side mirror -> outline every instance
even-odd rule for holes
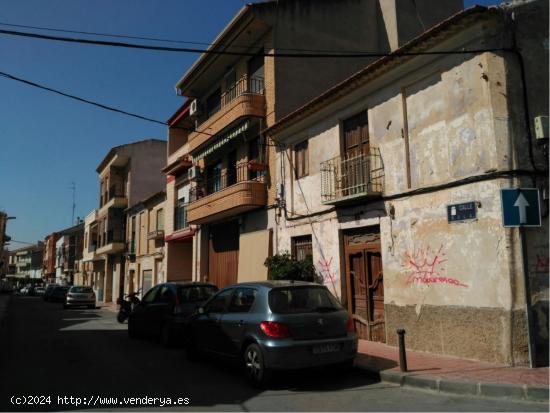
[[[197,311],[198,311],[198,314],[205,314],[205,310],[204,307],[200,306],[202,307],[199,307]]]

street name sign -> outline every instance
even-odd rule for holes
[[[507,189],[501,189],[501,196],[503,219],[503,227],[536,227],[541,226],[541,218],[539,196],[539,191],[535,188],[511,188]]]
[[[453,204],[447,206],[447,211],[448,223],[457,222],[461,222],[469,220],[475,220],[477,217],[477,202],[465,202],[467,203]]]

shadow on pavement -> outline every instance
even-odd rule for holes
[[[240,369],[236,366],[216,360],[193,363],[188,362],[182,349],[165,349],[155,340],[133,340],[128,337],[126,324],[117,324],[114,313],[100,310],[62,309],[60,304],[50,304],[40,300],[20,300],[14,297],[9,306],[0,334],[0,411],[50,411],[94,409],[150,409],[160,407],[160,403],[129,405],[124,398],[168,398],[172,401],[188,398],[190,408],[208,407],[223,410],[242,409],[242,404],[264,392],[248,385]],[[268,392],[314,392],[352,389],[379,382],[378,377],[356,369],[345,373],[328,368],[301,371],[277,373]],[[50,402],[42,405],[13,405],[10,400],[14,396],[50,396]],[[80,406],[69,402],[71,396],[80,400]],[[173,404],[164,407],[178,407]]]

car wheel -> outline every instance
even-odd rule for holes
[[[264,358],[260,348],[257,344],[253,343],[246,348],[244,355],[244,364],[246,377],[249,382],[256,387],[264,387],[269,381],[271,377],[271,371],[265,367]]]

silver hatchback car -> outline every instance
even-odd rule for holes
[[[247,378],[255,385],[262,386],[268,381],[273,370],[286,370],[328,365],[340,365],[351,366],[357,351],[357,338],[351,317],[326,287],[313,283],[285,281],[268,281],[264,282],[242,283],[229,286],[217,293],[189,318],[187,329],[187,355],[192,361],[205,352],[229,357],[244,363]]]
[[[89,308],[96,308],[96,297],[92,287],[86,286],[71,286],[67,293],[63,304],[63,308],[67,309],[66,308],[78,306],[85,306]]]

